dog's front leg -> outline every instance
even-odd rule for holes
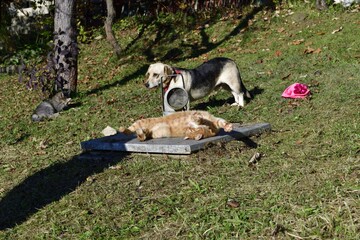
[[[233,91],[232,92],[232,93],[234,97],[235,102],[232,104],[230,105],[234,106],[237,106],[244,107],[244,93],[237,93]]]

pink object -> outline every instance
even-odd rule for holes
[[[287,98],[304,98],[311,92],[305,84],[295,83],[286,88],[282,94],[282,97]]]

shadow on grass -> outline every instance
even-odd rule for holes
[[[254,7],[251,12],[247,14],[237,26],[227,35],[222,39],[216,43],[212,43],[209,38],[209,37],[205,31],[205,28],[202,28],[200,32],[201,38],[201,44],[192,46],[187,44],[183,44],[184,47],[189,46],[192,48],[192,53],[188,56],[184,56],[183,59],[178,59],[180,60],[184,60],[188,58],[195,58],[207,53],[213,50],[218,47],[225,42],[230,40],[233,37],[237,35],[244,29],[249,26],[249,24],[250,20],[254,18],[256,14],[260,12],[264,7],[265,6],[260,6],[262,7]]]
[[[210,100],[207,102],[203,102],[196,104],[193,108],[193,109],[200,110],[208,110],[209,107],[217,107],[222,106],[226,104],[231,104],[234,102],[234,98],[232,97],[230,97],[226,99],[215,99],[215,95],[214,97],[210,97]],[[252,101],[256,96],[262,94],[264,90],[256,86],[251,90],[249,90],[249,91],[253,97],[252,99],[244,98],[245,102],[248,103]]]
[[[101,156],[91,156],[90,153],[84,153],[76,156],[68,161],[52,165],[30,176],[9,192],[0,201],[0,230],[11,228],[24,222],[28,218],[47,205],[59,200],[64,196],[74,191],[80,185],[85,182],[88,177],[94,174],[100,173],[110,166],[114,165],[118,163],[128,155],[122,152],[110,153],[102,153]]]
[[[98,88],[96,88],[86,92],[85,94],[87,95],[96,94],[102,91],[109,89],[118,85],[123,85],[127,83],[127,82],[140,76],[143,76],[144,78],[146,72],[148,68],[148,65],[143,65],[131,74],[121,79],[119,79],[115,81],[110,84],[105,85]]]
[[[263,9],[263,7],[254,7],[244,18],[230,33],[221,40],[215,43],[211,42],[204,28],[200,31],[201,39],[201,44],[181,44],[185,48],[190,46],[192,50],[188,55],[184,55],[184,51],[180,48],[174,48],[165,52],[163,56],[159,58],[161,62],[171,60],[176,62],[179,61],[183,61],[189,58],[196,58],[216,48],[241,32],[241,30],[245,28],[249,25],[249,21],[254,18],[255,15]],[[163,48],[164,43],[161,43],[167,38],[170,44],[177,37],[178,37],[175,31],[178,28],[168,24],[155,22],[153,19],[148,22],[146,22],[144,27],[142,27],[140,32],[136,38],[126,47],[123,53],[124,57],[128,55],[131,47],[144,36],[145,30],[152,24],[156,24],[158,30],[155,39],[151,43],[143,52],[148,62],[152,62],[156,56],[152,51],[158,47]],[[140,76],[144,76],[149,65],[143,65],[131,74],[126,76],[123,78],[111,83],[86,92],[87,95],[97,93],[115,86],[125,84],[129,81]],[[119,63],[120,65],[122,60],[121,59]]]

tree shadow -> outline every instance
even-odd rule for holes
[[[74,102],[69,104],[65,107],[67,108],[64,108],[64,111],[68,111],[70,109],[80,107],[82,106],[82,103],[80,102]]]
[[[189,55],[184,56],[182,48],[174,48],[166,52],[163,56],[158,58],[162,61],[166,61],[171,60],[176,62],[185,60],[189,58],[196,58],[216,48],[241,32],[241,30],[245,28],[249,25],[249,21],[254,18],[255,15],[262,10],[266,6],[262,6],[258,7],[254,7],[234,29],[226,36],[221,40],[215,43],[212,43],[205,31],[205,27],[200,30],[201,40],[201,44],[191,44],[181,43],[182,47],[189,47],[192,49]],[[123,52],[124,56],[128,54],[130,49],[144,34],[150,24],[156,24],[157,29],[156,36],[154,40],[151,44],[147,46],[143,53],[148,62],[152,62],[156,57],[153,51],[160,44],[164,39],[168,39],[169,42],[173,41],[177,35],[174,30],[178,28],[169,23],[162,23],[156,22],[153,18],[152,20],[147,21],[136,38],[126,47],[126,51]],[[149,65],[144,65],[131,74],[121,79],[114,82],[86,92],[88,95],[102,91],[121,84],[122,85],[135,78],[140,75],[144,76]],[[215,18],[209,21],[215,21]]]
[[[109,89],[118,85],[123,85],[127,83],[129,81],[140,76],[145,76],[146,71],[147,73],[148,65],[142,65],[142,66],[137,69],[137,70],[121,79],[119,79],[115,81],[110,84],[105,85],[88,91],[84,94],[88,95],[95,94],[102,91]]]
[[[102,152],[101,155],[91,155],[91,153],[82,153],[65,162],[57,163],[35,173],[27,178],[22,182],[7,193],[0,201],[0,231],[7,228],[11,228],[23,222],[42,208],[53,202],[60,200],[64,196],[75,190],[79,186],[85,182],[89,176],[102,172],[109,167],[118,163],[127,156],[127,153],[119,152]]]
[[[152,21],[148,21],[150,22],[146,22],[141,28],[138,35],[137,36],[137,37],[132,40],[124,49],[124,53],[125,53],[144,35],[146,29],[147,29],[151,22],[154,22]]]
[[[191,58],[195,58],[200,56],[218,47],[225,42],[229,40],[240,33],[242,29],[244,29],[249,26],[249,21],[254,18],[256,14],[260,12],[264,7],[265,6],[261,6],[259,7],[254,7],[234,29],[227,35],[221,40],[215,43],[210,42],[209,38],[210,37],[206,34],[204,26],[203,29],[202,27],[200,32],[201,38],[201,44],[193,46],[191,46],[188,44],[183,44],[184,47],[192,47],[193,51],[192,52],[189,56],[185,56],[183,57],[184,59]]]
[[[202,102],[195,105],[194,105],[192,109],[201,110],[205,110],[207,111],[209,107],[218,107],[222,106],[226,104],[231,104],[232,100],[233,102],[233,97],[230,97],[226,99],[216,99],[215,97],[211,97],[208,102]]]

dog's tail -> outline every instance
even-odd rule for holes
[[[237,65],[235,64],[238,71],[237,70],[238,78],[239,80],[240,78],[241,90],[247,98],[252,99],[253,97],[252,95],[246,88],[241,77],[240,71]]]
[[[247,98],[252,99],[253,98],[252,94],[248,91],[243,83],[243,81],[241,81],[241,89],[242,89],[244,93]]]

